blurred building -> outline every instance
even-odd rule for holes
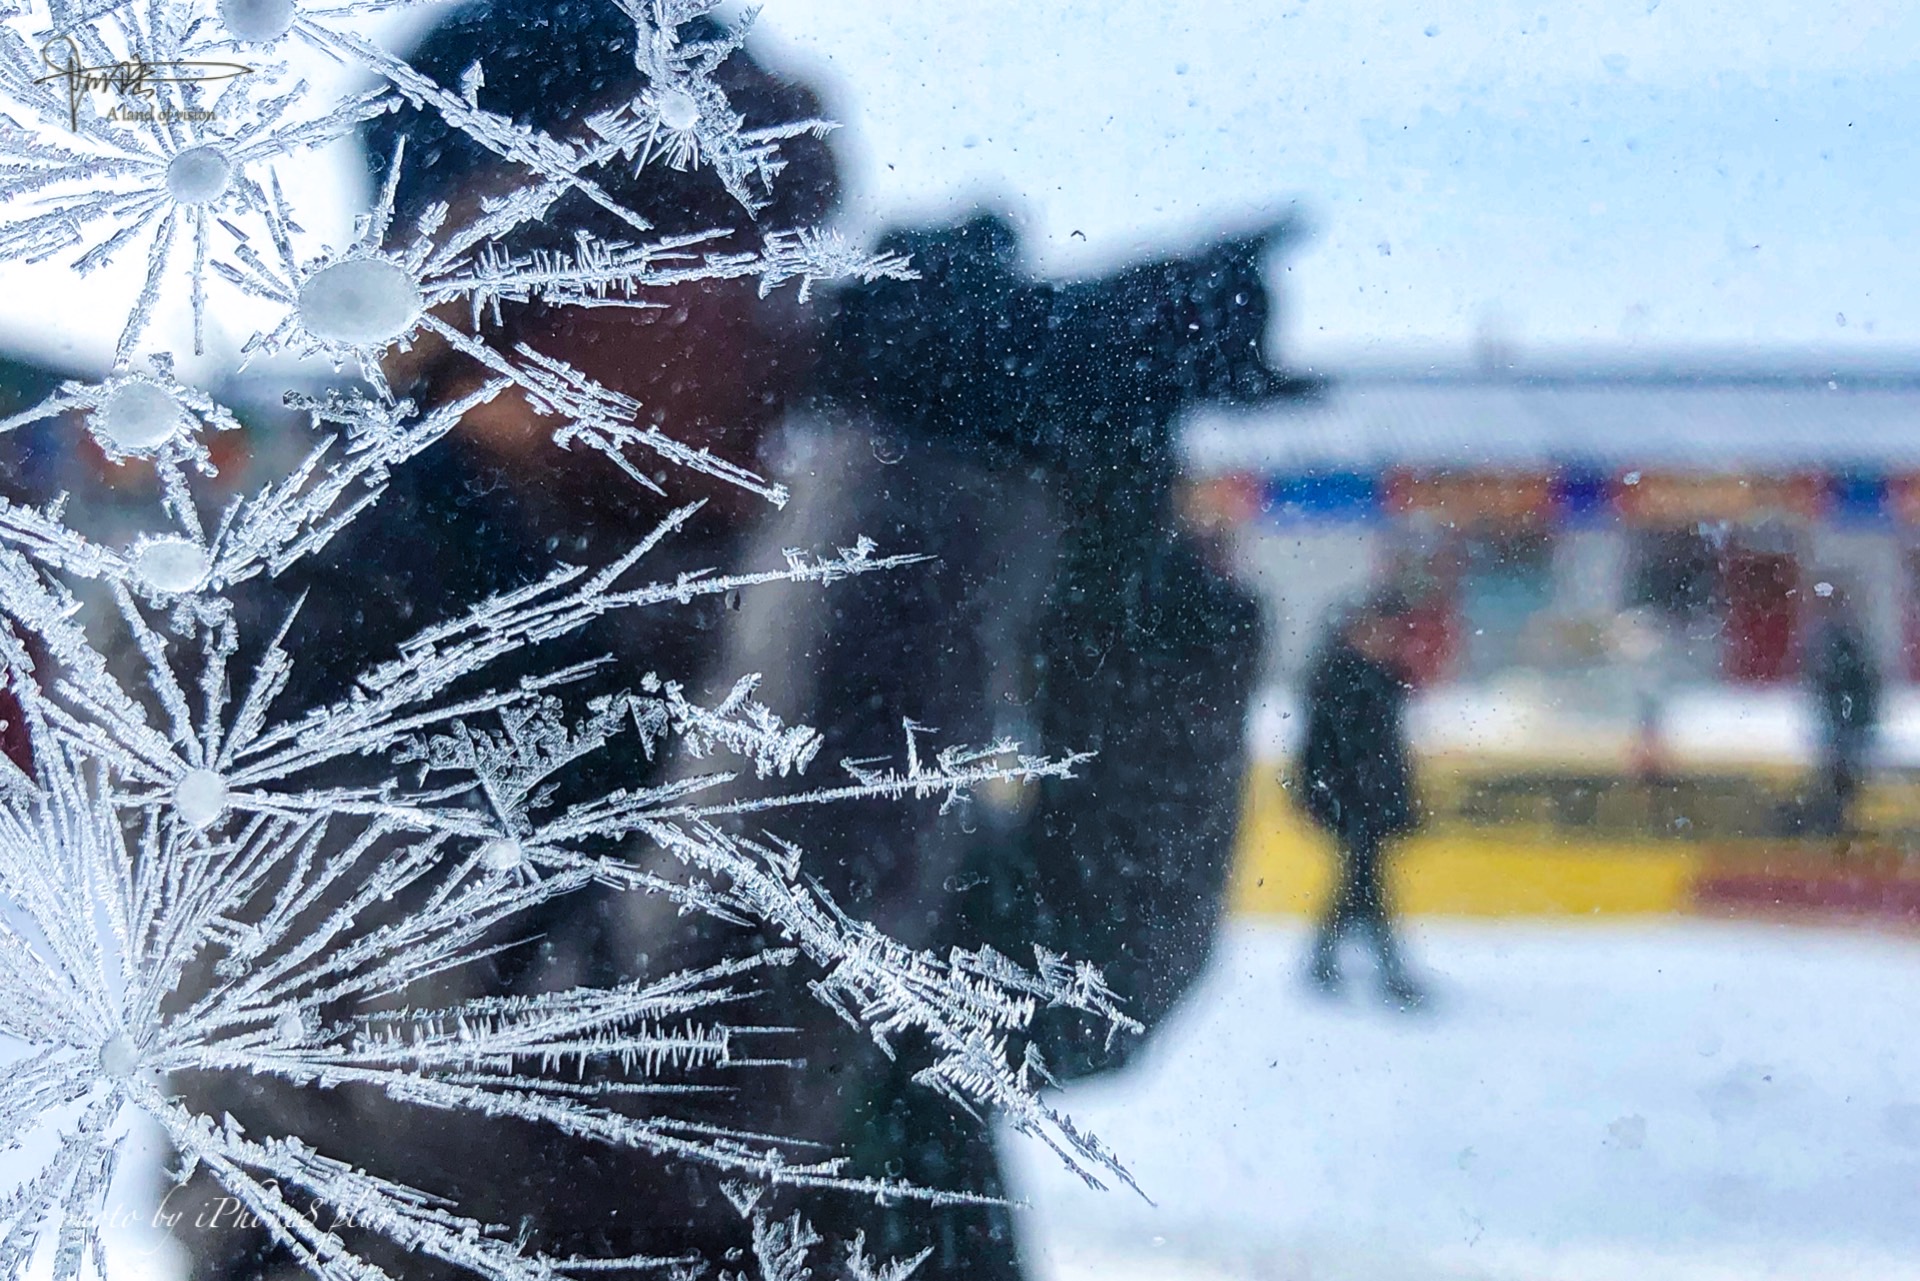
[[[1419,677],[1429,685],[1485,681],[1515,670],[1571,676],[1605,667],[1656,668],[1673,684],[1783,685],[1797,678],[1809,596],[1826,577],[1846,579],[1882,669],[1893,682],[1920,680],[1920,376],[1680,373],[1380,374],[1336,378],[1319,400],[1242,414],[1212,413],[1189,426],[1190,514],[1231,534],[1240,566],[1266,599],[1275,642],[1269,660],[1274,683],[1291,684],[1335,604],[1371,584],[1393,580],[1422,598]]]

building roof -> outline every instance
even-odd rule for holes
[[[1920,374],[1817,376],[1665,372],[1506,375],[1373,373],[1333,378],[1316,399],[1251,410],[1209,409],[1193,416],[1185,430],[1188,465],[1198,473],[1368,471],[1391,465],[1523,469],[1582,464],[1611,469],[1642,466],[1683,470],[1920,469]]]

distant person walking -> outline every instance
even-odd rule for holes
[[[1425,993],[1409,976],[1393,933],[1385,891],[1383,857],[1387,841],[1415,827],[1410,758],[1404,727],[1404,710],[1409,688],[1400,660],[1411,607],[1398,592],[1382,592],[1368,599],[1337,626],[1315,660],[1306,685],[1306,735],[1298,773],[1302,804],[1309,816],[1337,840],[1337,884],[1321,921],[1311,956],[1310,976],[1321,989],[1334,992],[1340,985],[1339,949],[1343,936],[1356,928],[1373,944],[1384,996],[1406,1009],[1424,1004]]]
[[[1836,836],[1850,830],[1850,811],[1864,777],[1866,758],[1879,712],[1880,676],[1846,587],[1838,579],[1817,583],[1814,594],[1816,619],[1807,668],[1821,735],[1820,792],[1815,810],[1820,831]]]

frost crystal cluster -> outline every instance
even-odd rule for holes
[[[671,680],[584,664],[490,680],[497,665],[611,614],[735,594],[775,580],[816,584],[913,565],[912,548],[794,550],[779,564],[651,577],[646,567],[699,504],[662,507],[657,529],[601,564],[554,563],[544,579],[436,619],[327,698],[289,698],[302,658],[298,607],[259,630],[235,593],[268,578],[298,585],[304,565],[387,494],[394,478],[496,397],[519,396],[581,464],[665,494],[677,470],[782,504],[786,491],[737,463],[680,441],[640,405],[549,353],[495,341],[503,307],[656,307],[662,286],[756,277],[762,290],[909,272],[810,228],[769,228],[754,253],[719,251],[723,231],[666,237],[609,193],[608,173],[720,183],[746,219],[765,209],[787,139],[827,129],[821,120],[750,123],[733,110],[715,75],[743,38],[708,21],[712,0],[607,0],[636,33],[638,94],[561,137],[490,110],[483,64],[442,85],[367,35],[368,19],[407,0],[13,0],[0,11],[0,261],[68,261],[81,281],[115,259],[149,264],[133,296],[95,298],[119,333],[114,367],[0,423],[0,432],[50,427],[157,483],[135,537],[92,528],[64,502],[0,495],[0,663],[31,743],[31,764],[0,766],[0,1143],[27,1175],[0,1190],[0,1275],[103,1273],[102,1208],[139,1117],[165,1131],[179,1178],[204,1170],[318,1277],[387,1276],[305,1208],[323,1202],[364,1231],[486,1278],[540,1279],[689,1264],[687,1260],[542,1257],[509,1225],[472,1220],[428,1188],[377,1177],[301,1139],[195,1111],[176,1083],[189,1074],[374,1089],[413,1108],[519,1120],[725,1174],[749,1254],[766,1276],[807,1276],[814,1229],[759,1208],[770,1185],[850,1189],[887,1199],[956,1196],[853,1167],[845,1157],[674,1117],[673,1090],[732,1066],[781,1071],[738,1045],[777,1036],[777,1009],[737,1023],[742,1000],[773,970],[808,966],[817,998],[892,1053],[919,1054],[923,1087],[1045,1139],[1088,1178],[1125,1172],[1038,1095],[1047,1073],[1022,1037],[1039,1010],[1062,1006],[1130,1027],[1095,970],[1042,952],[1030,967],[987,949],[932,955],[899,944],[828,895],[808,872],[809,853],[771,834],[781,809],[867,797],[956,799],[975,786],[1069,775],[1078,758],[1024,756],[1013,743],[929,750],[908,720],[901,759],[806,781],[824,742],[769,710],[748,672],[726,698],[704,706]],[[762,931],[767,951],[618,985],[429,1004],[422,984],[497,952],[502,925],[588,886],[650,896]],[[491,153],[517,180],[456,219],[444,203],[401,225],[394,203],[407,148],[379,158],[385,177],[345,244],[314,243],[277,177],[287,164],[400,106],[438,118]],[[338,385],[288,394],[310,435],[286,472],[238,499],[213,497],[217,437],[239,426],[229,409],[181,378],[159,338],[162,303],[183,300],[199,348],[211,297],[250,294],[278,317],[247,341],[243,355],[306,358]],[[447,403],[415,404],[389,388],[382,362],[429,338],[471,363],[474,377]],[[509,234],[546,219],[564,194],[618,218],[621,239],[579,231],[565,252],[518,252]],[[618,741],[686,764],[579,799],[559,785]],[[323,99],[286,68],[312,52],[371,71],[376,88]],[[915,1260],[874,1261],[858,1241],[837,1264],[852,1277],[905,1277]]]

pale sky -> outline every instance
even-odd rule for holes
[[[1422,348],[1463,353],[1485,327],[1527,349],[1604,345],[1610,350],[1710,346],[1879,356],[1896,363],[1920,350],[1920,4],[1787,1],[1395,4],[1372,0],[1237,0],[1209,5],[1106,0],[1045,4],[773,0],[761,19],[767,48],[830,77],[864,222],[885,221],[985,195],[1025,214],[1037,261],[1054,270],[1088,270],[1207,224],[1299,204],[1318,231],[1290,260],[1286,346],[1309,360]]]
[[[1701,347],[1920,366],[1920,5],[1799,0],[1388,4],[1381,0],[1230,0],[1224,3],[770,0],[759,27],[764,56],[824,81],[850,171],[854,228],[948,215],[957,204],[992,199],[1024,223],[1036,267],[1074,274],[1194,239],[1205,227],[1299,208],[1316,231],[1284,264],[1283,350],[1292,361],[1335,365],[1421,353],[1460,360],[1484,331],[1529,354],[1588,348],[1627,354]],[[84,362],[98,360],[111,340],[64,268],[0,267],[0,340]],[[253,318],[231,304],[220,311],[227,354]],[[290,179],[342,187],[339,170],[313,164]]]

